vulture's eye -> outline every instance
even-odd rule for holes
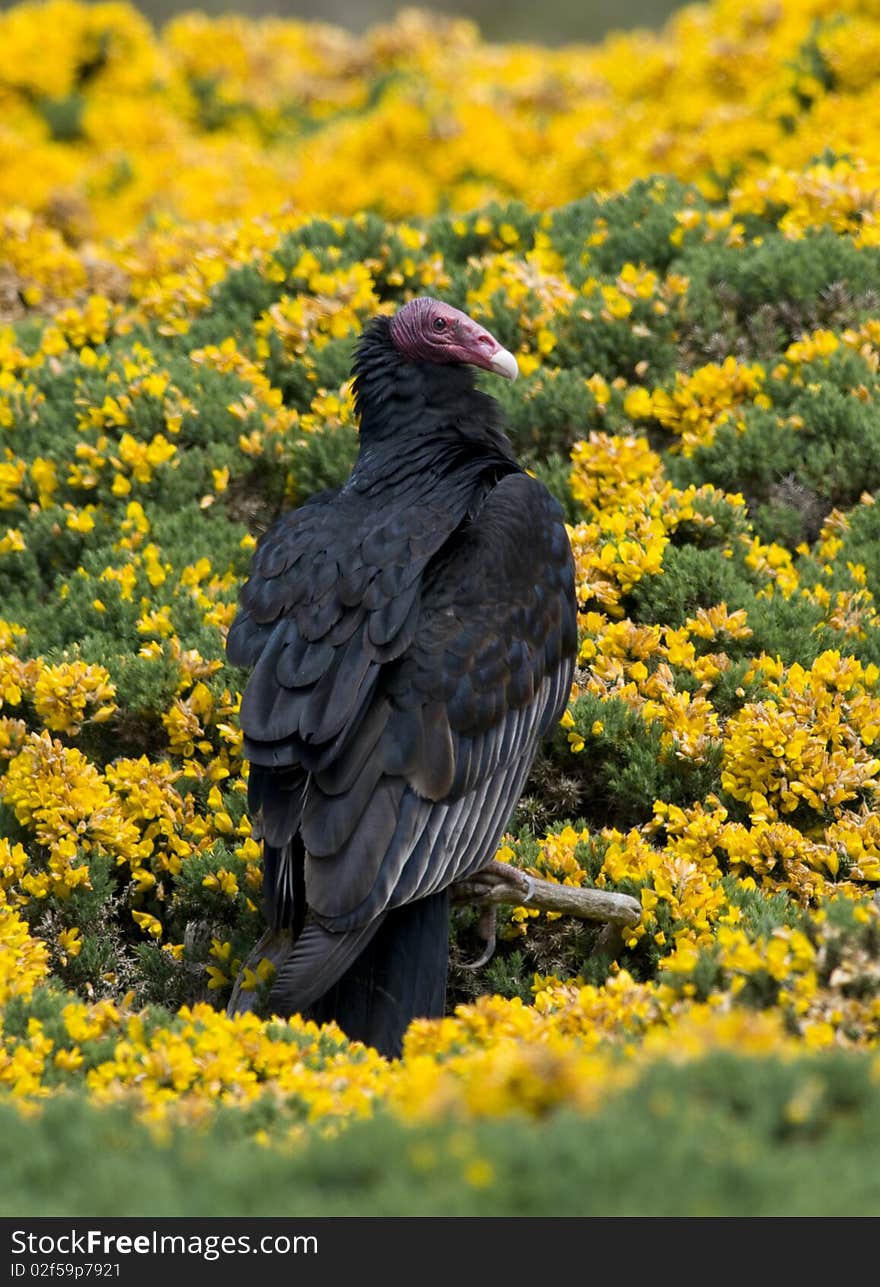
[[[446,329],[446,321],[442,316],[438,316],[433,319],[433,328],[437,333]]]

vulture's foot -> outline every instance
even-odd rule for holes
[[[478,924],[478,930],[480,937],[485,943],[484,951],[477,960],[464,964],[463,968],[470,970],[476,970],[486,965],[493,955],[496,947],[496,926],[497,922],[495,905],[489,904],[482,910]]]

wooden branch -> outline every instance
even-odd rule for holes
[[[510,865],[494,860],[474,875],[454,884],[450,890],[453,901],[469,901],[493,904],[508,904],[556,912],[584,919],[624,926],[635,926],[641,918],[641,906],[638,900],[627,895],[593,888],[568,886],[534,877]]]

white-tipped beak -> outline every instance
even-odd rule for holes
[[[490,359],[491,370],[506,378],[514,381],[518,375],[518,364],[513,354],[504,348],[500,348],[495,352]]]

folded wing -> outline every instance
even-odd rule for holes
[[[384,519],[381,528],[354,521],[340,531],[340,503],[298,510],[258,553],[227,647],[232,661],[254,667],[242,703],[241,718],[250,770],[248,801],[267,848],[267,909],[273,920],[302,926],[293,953],[277,977],[270,1003],[282,1013],[305,1009],[326,992],[364,949],[390,911],[440,891],[489,862],[521,792],[541,740],[562,715],[571,685],[576,635],[573,563],[561,511],[543,487],[519,471],[508,473],[489,491],[475,516],[440,507],[402,508]]]

